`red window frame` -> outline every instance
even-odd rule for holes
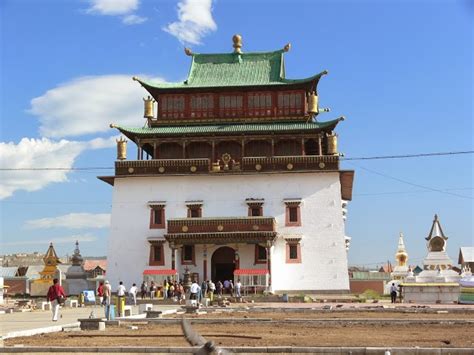
[[[214,113],[216,106],[215,94],[207,93],[201,93],[203,94],[189,95],[189,110],[191,118],[206,118],[210,117],[210,118],[214,117]],[[201,105],[197,103],[203,99],[207,99],[207,108],[203,109]]]
[[[258,244],[255,244],[255,255],[254,264],[266,264],[267,262],[267,254],[266,254],[265,259],[260,259],[259,256],[259,248],[264,248],[266,253],[266,248],[265,247]]]
[[[151,242],[150,245],[149,265],[152,266],[164,266],[165,264],[165,259],[163,243],[155,243]],[[161,260],[156,260],[155,257],[155,250],[157,247],[160,251],[161,255]]]
[[[287,242],[286,247],[286,263],[301,263],[301,247],[299,242]],[[291,250],[292,248],[296,248],[297,257],[295,258],[291,258]]]
[[[150,212],[150,229],[164,229],[165,227],[165,208],[162,206],[158,207],[151,207]],[[155,214],[160,212],[161,216],[161,223],[155,223]]]
[[[298,115],[304,115],[305,111],[306,103],[305,104],[306,97],[304,91],[282,91],[277,93],[276,98],[276,104],[278,116]],[[300,100],[299,105],[297,105],[297,98],[297,94]]]
[[[184,265],[192,265],[196,266],[195,257],[195,246],[193,245],[183,245],[181,249],[181,264]],[[192,249],[192,260],[186,260],[184,259],[185,253],[184,251],[185,247],[191,247]]]
[[[249,205],[248,208],[248,215],[249,217],[258,216],[263,216],[263,207],[261,206],[253,206]],[[258,214],[255,214],[252,212],[257,211],[258,211]]]
[[[302,225],[301,220],[301,214],[300,205],[292,204],[288,204],[286,205],[285,214],[285,226],[300,226]],[[296,216],[297,220],[293,222],[290,218],[291,213],[291,209],[296,209]]]
[[[198,218],[202,217],[202,207],[188,206],[188,210],[187,215],[188,218]],[[196,215],[191,215],[194,213],[196,213]]]
[[[247,93],[247,105],[246,109],[249,117],[253,117],[274,116],[274,106],[275,108],[274,99],[275,101],[274,93],[270,91],[264,92],[251,92]]]

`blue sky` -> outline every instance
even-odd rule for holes
[[[287,78],[306,77],[328,68],[330,74],[321,80],[319,90],[321,106],[331,108],[331,112],[320,116],[321,121],[344,115],[348,119],[338,126],[340,150],[350,157],[472,150],[472,31],[473,7],[466,1],[240,1],[185,0],[181,1],[121,0],[65,1],[3,0],[1,4],[1,92],[0,163],[2,168],[51,167],[111,167],[115,158],[114,131],[108,128],[110,121],[142,127],[142,97],[147,93],[131,80],[132,75],[178,82],[186,77],[190,63],[182,48],[187,45],[197,52],[231,52],[231,36],[237,32],[243,36],[244,51],[263,51],[279,49],[291,41],[292,49],[285,57]],[[447,252],[456,260],[459,246],[473,246],[473,163],[472,154],[424,158],[343,162],[343,167],[356,170],[353,201],[348,205],[347,234],[353,238],[348,260],[353,264],[375,266],[394,258],[399,232],[404,232],[411,264],[419,263],[426,253],[425,240],[436,212],[449,239]],[[54,241],[59,254],[72,253],[75,239],[80,239],[82,253],[88,255],[105,255],[108,235],[108,217],[111,207],[111,187],[96,179],[97,175],[111,174],[112,170],[75,172],[55,171],[0,171],[0,195],[2,252],[45,251],[49,241]]]

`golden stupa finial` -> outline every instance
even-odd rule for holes
[[[193,54],[192,50],[190,48],[186,47],[185,49],[184,47],[184,51],[187,56],[192,56]]]
[[[241,49],[242,45],[242,36],[238,34],[236,34],[232,37],[233,43],[234,53],[242,53]]]
[[[291,43],[287,43],[284,47],[284,49],[283,47],[284,52],[288,52],[291,48]]]

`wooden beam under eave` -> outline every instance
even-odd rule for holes
[[[354,176],[355,172],[352,170],[349,170],[345,171],[340,171],[341,196],[343,200],[351,201],[352,199],[353,184]]]

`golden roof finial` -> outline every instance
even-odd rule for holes
[[[184,47],[185,54],[188,56],[192,56],[193,54],[192,50],[191,49],[186,47],[185,49]]]
[[[232,37],[233,43],[234,53],[242,53],[241,49],[242,45],[242,36],[238,34],[236,34]]]
[[[287,52],[291,49],[291,43],[287,43],[284,47],[283,49],[286,53]]]

